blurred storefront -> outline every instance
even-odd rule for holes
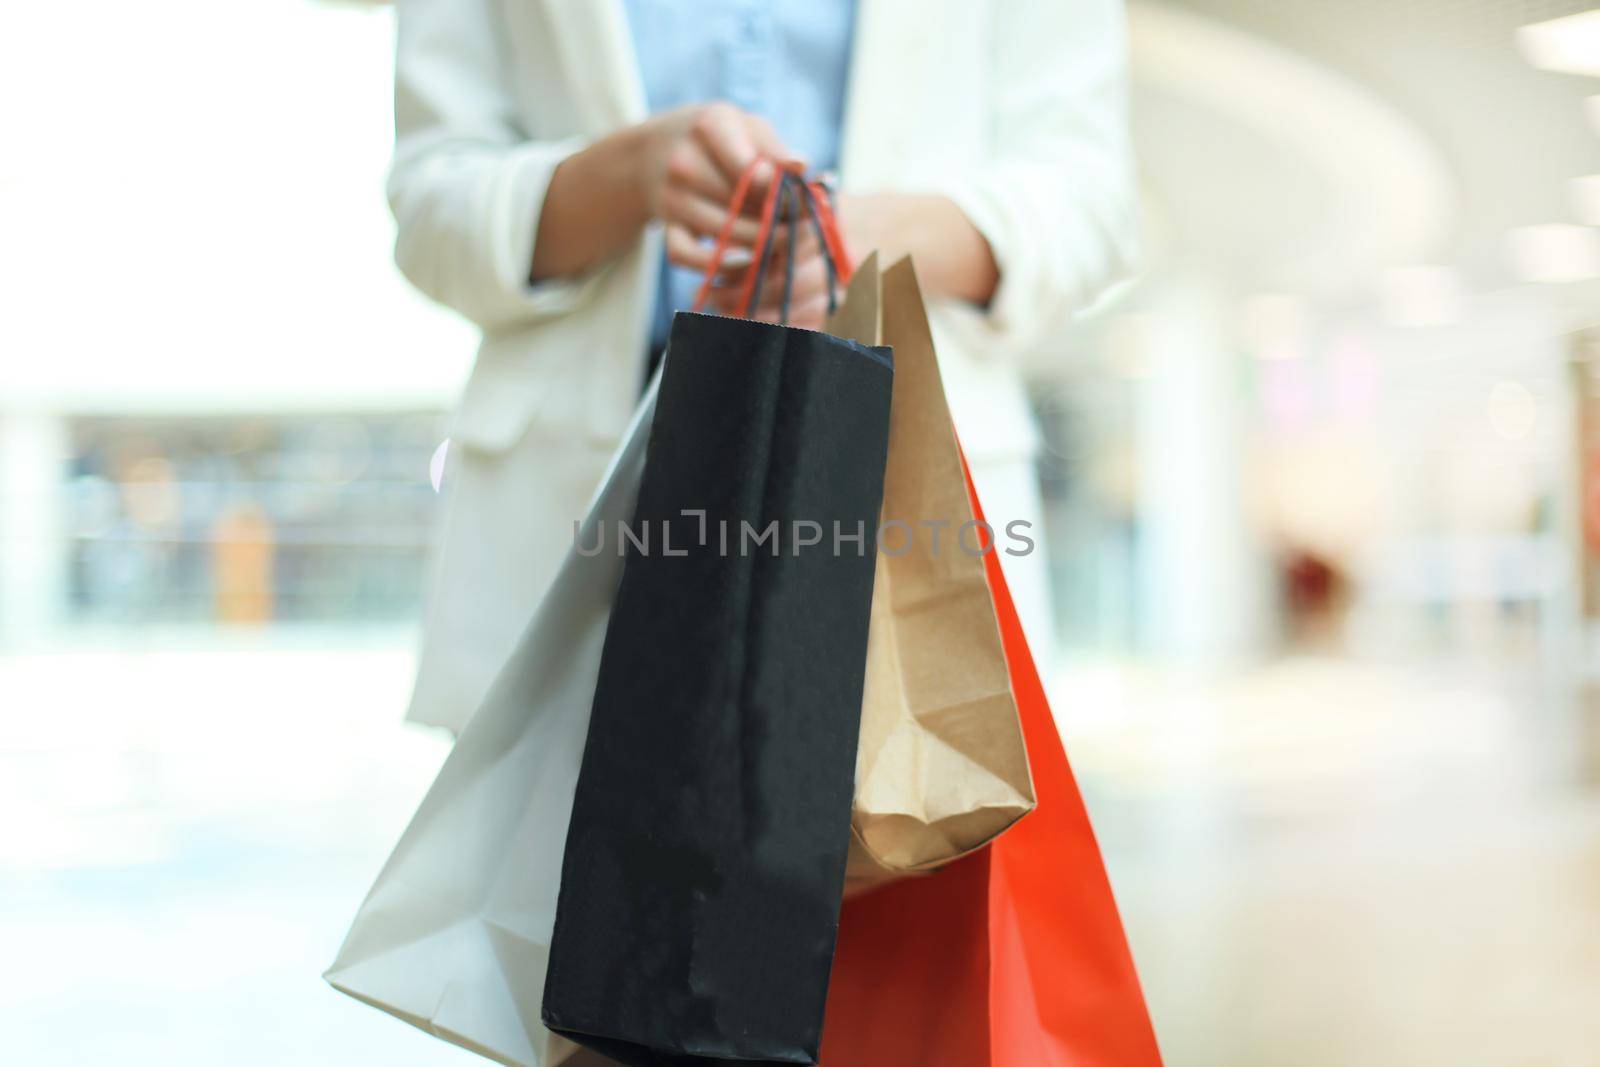
[[[424,474],[443,431],[440,416],[392,415],[163,419],[83,418],[68,424],[72,472],[64,500],[65,553],[67,621],[137,625],[157,623],[386,622],[414,618],[432,525],[434,493]]]
[[[311,2],[231,7],[179,0],[157,6],[95,5],[96,35],[84,38],[79,14],[56,8],[33,10],[0,45],[0,86],[11,98],[52,101],[16,112],[12,151],[0,163],[0,284],[7,298],[0,324],[0,648],[45,647],[83,637],[197,635],[217,624],[313,623],[357,628],[414,621],[437,507],[429,460],[444,438],[446,414],[473,355],[472,329],[414,295],[387,259],[393,233],[382,191],[390,139],[390,14],[384,6]],[[78,80],[80,64],[126,92],[88,96]],[[107,163],[159,159],[160,166]]]
[[[1520,629],[1555,647],[1579,642],[1584,407],[1572,361],[1600,301],[1600,138],[1577,30],[1550,22],[1587,5],[1553,0],[1477,4],[1137,0],[1130,7],[1135,75],[1133,110],[1146,196],[1147,270],[1086,322],[1075,344],[1034,367],[1036,401],[1050,444],[1040,468],[1051,498],[1056,601],[1071,653],[1238,666],[1304,640],[1425,651]],[[392,234],[379,193],[387,151],[388,12],[381,5],[304,2],[248,23],[195,2],[169,6],[216,47],[187,61],[228,87],[226,117],[177,77],[143,77],[98,120],[112,140],[91,145],[62,137],[71,116],[25,117],[20,136],[54,152],[52,167],[6,170],[7,290],[19,296],[0,330],[0,640],[14,645],[92,622],[394,621],[415,611],[433,512],[427,465],[471,352],[470,329],[410,293],[383,256]],[[97,158],[152,141],[172,151],[171,166],[124,175],[118,199],[94,195]],[[118,233],[98,269],[121,280],[80,311],[69,250]],[[114,12],[106,24],[160,57],[172,47],[141,13]],[[12,44],[12,89],[64,79]],[[287,86],[268,58],[292,45],[305,70]],[[38,43],[71,34],[70,20],[39,16]],[[127,67],[127,50],[109,48],[85,60]],[[183,132],[209,115],[206,140]]]
[[[1600,316],[1600,214],[1594,198],[1600,159],[1593,39],[1598,16],[1558,21],[1591,6],[1583,3],[1343,4],[1197,0],[1132,4],[1135,123],[1146,188],[1148,271],[1087,325],[1074,352],[1041,368],[1035,393],[1052,444],[1043,472],[1054,502],[1057,601],[1073,651],[1130,653],[1210,666],[1249,663],[1305,643],[1407,656],[1534,648],[1567,659],[1586,642],[1577,580],[1582,550],[1583,387],[1577,373],[1586,327]]]

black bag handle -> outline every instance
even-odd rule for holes
[[[820,181],[807,180],[797,168],[781,167],[779,173],[772,218],[764,224],[764,241],[754,264],[756,275],[739,315],[747,318],[753,313],[761,292],[777,231],[776,221],[787,221],[791,226],[791,237],[786,251],[784,285],[780,309],[780,322],[788,323],[790,314],[797,235],[802,210],[809,221],[818,243],[827,276],[827,307],[830,315],[837,310],[842,279],[839,257],[844,252],[837,238],[830,240],[828,231],[833,226],[831,208],[825,202],[819,207],[819,198],[826,197],[826,190]],[[709,276],[696,303],[698,308],[709,289]],[[743,201],[742,188],[736,200]],[[823,217],[825,211],[829,217],[826,224]],[[725,238],[718,244],[725,245]]]

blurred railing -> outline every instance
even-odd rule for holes
[[[53,571],[42,584],[50,591],[32,619],[14,619],[9,639],[39,637],[19,629],[69,630],[85,624],[205,626],[307,622],[358,625],[412,621],[419,610],[439,500],[429,476],[429,461],[443,434],[439,413],[407,412],[375,415],[266,415],[246,417],[67,417],[56,472],[42,472],[31,500],[8,504],[29,509],[36,535],[53,542],[21,553],[30,572]]]

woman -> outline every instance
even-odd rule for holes
[[[813,169],[839,170],[838,215],[853,256],[913,254],[930,309],[953,413],[990,518],[1039,520],[1032,461],[1038,443],[1016,366],[1034,352],[1050,353],[1073,315],[1129,270],[1134,244],[1134,202],[1123,107],[1125,65],[1121,0],[398,0],[397,148],[389,186],[401,270],[424,292],[478,322],[485,338],[454,423],[449,509],[410,718],[458,729],[476,707],[554,570],[636,402],[651,351],[662,343],[672,310],[688,305],[736,176],[756,157],[803,158]],[[791,323],[816,328],[825,313],[825,270],[814,239],[798,232]],[[1026,624],[1041,644],[1048,626],[1042,552],[1005,560]],[[732,270],[711,298],[727,311],[741,278]],[[757,222],[740,218],[732,238],[748,257]],[[755,315],[777,318],[776,271]]]

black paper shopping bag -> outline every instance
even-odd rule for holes
[[[816,1062],[844,878],[892,381],[890,352],[798,328],[681,312],[673,323],[634,521],[621,537],[627,556],[606,638],[566,848],[543,1007],[545,1025],[628,1065]]]

